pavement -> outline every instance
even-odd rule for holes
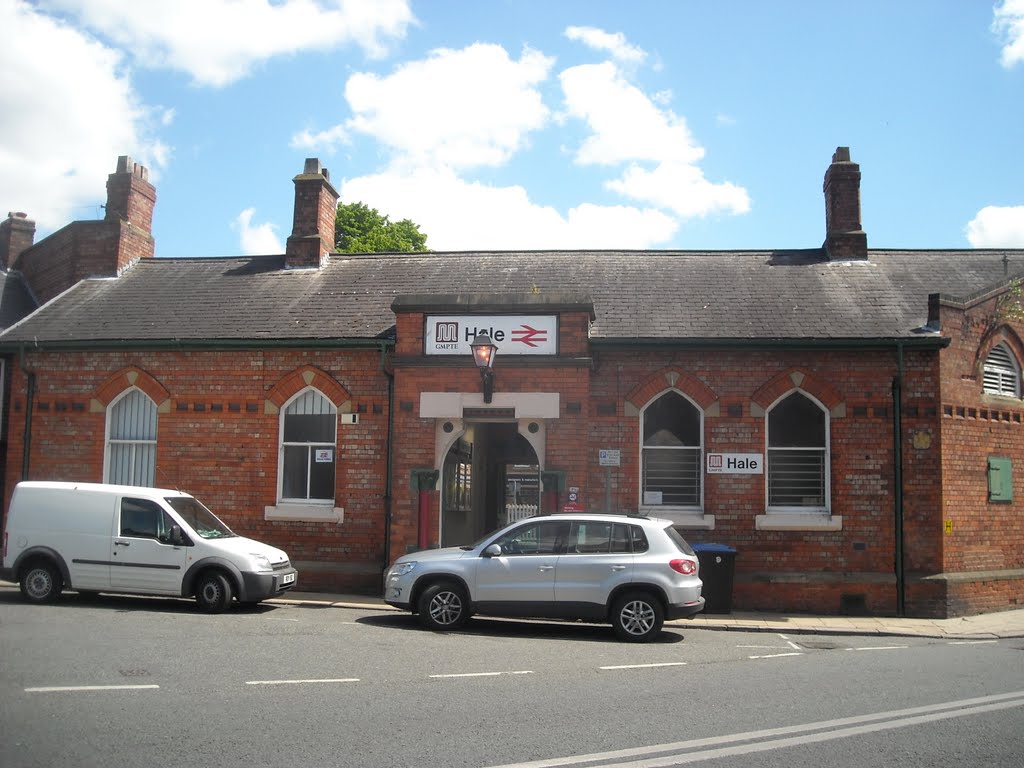
[[[970,641],[1012,638],[1024,638],[1024,608],[991,613],[946,619],[928,619],[873,616],[834,616],[807,614],[736,611],[725,613],[702,613],[692,618],[666,622],[666,626],[690,627],[722,631],[769,632],[784,634],[801,634],[915,637]],[[398,610],[386,604],[381,597],[360,595],[293,591],[267,600],[267,604],[293,605],[326,608],[390,611]],[[16,584],[0,581],[0,592],[17,592]]]
[[[666,626],[678,626],[725,631],[748,631],[796,634],[921,637],[954,640],[988,640],[1004,638],[1024,638],[1024,608],[992,613],[946,619],[928,619],[872,616],[862,617],[739,611],[727,613],[702,613],[692,618],[666,622]],[[312,607],[396,611],[379,597],[295,591],[264,601],[271,604],[306,605]]]

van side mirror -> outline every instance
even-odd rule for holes
[[[172,525],[170,531],[170,542],[175,545],[181,545],[186,543],[180,526],[176,525]]]

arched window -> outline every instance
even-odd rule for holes
[[[642,413],[641,484],[643,506],[666,506],[700,508],[702,498],[702,412],[688,399],[676,391],[668,391],[649,404]]]
[[[107,410],[107,425],[106,478],[108,483],[151,487],[155,485],[155,471],[158,415],[156,404],[141,390],[134,388],[129,390],[110,405]]]
[[[829,482],[829,424],[827,411],[815,401],[801,392],[795,391],[780,400],[769,410],[767,418],[767,439],[768,443],[767,480],[768,508],[777,510],[819,512],[827,509]]]
[[[1016,358],[1005,343],[1001,343],[993,347],[984,363],[983,370],[983,389],[985,393],[1010,396],[1020,398],[1021,394],[1020,369]]]
[[[321,392],[311,388],[300,393],[287,404],[281,414],[281,429],[280,497],[284,501],[334,501],[335,494],[337,409]]]

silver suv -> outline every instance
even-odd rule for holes
[[[558,514],[528,518],[492,533],[470,546],[421,551],[399,557],[385,575],[384,599],[388,604],[417,614],[424,627],[436,630],[460,629],[473,614],[527,618],[580,619],[611,624],[621,641],[646,642],[658,635],[665,620],[692,616],[704,608],[698,561],[692,549],[667,520],[633,516],[585,514]]]

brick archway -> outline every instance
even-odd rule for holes
[[[156,404],[159,412],[165,412],[169,407],[170,393],[159,381],[145,371],[134,366],[130,366],[114,374],[103,383],[95,392],[92,399],[92,411],[104,411],[120,394],[133,387],[138,388]]]
[[[687,396],[703,411],[708,412],[718,401],[718,396],[710,388],[697,378],[675,367],[663,369],[650,376],[627,394],[625,400],[637,413],[657,396],[670,389],[675,389]]]
[[[780,398],[795,388],[814,397],[835,417],[845,415],[845,404],[838,390],[814,375],[797,369],[790,369],[779,374],[761,386],[751,397],[752,411],[764,413]]]
[[[269,392],[265,404],[265,413],[276,413],[296,394],[309,387],[317,389],[335,405],[339,413],[350,413],[352,408],[351,396],[345,388],[326,372],[313,366],[306,365],[296,369],[283,377]]]
[[[1007,325],[1001,325],[994,328],[982,338],[977,348],[974,363],[975,373],[979,381],[983,381],[984,365],[993,349],[1001,343],[1005,343],[1015,357],[1019,366],[1024,370],[1024,342],[1015,330]]]

